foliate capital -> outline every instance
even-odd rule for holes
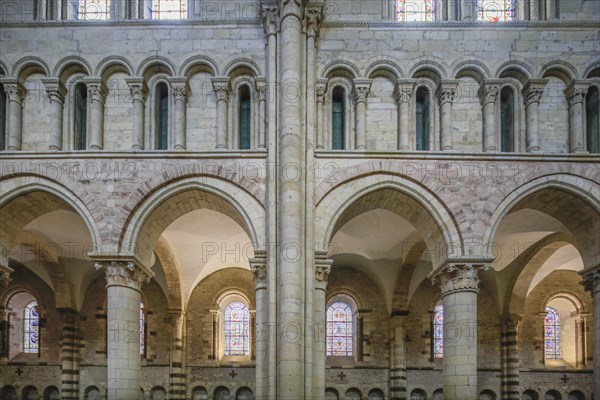
[[[600,265],[594,268],[590,269],[585,269],[579,273],[582,275],[583,279],[580,283],[584,286],[585,290],[593,294],[600,293]]]
[[[254,78],[256,90],[258,96],[258,100],[261,101],[266,101],[267,85],[266,78],[264,77],[258,77]]]
[[[478,292],[479,278],[480,271],[487,271],[490,267],[490,262],[448,262],[438,271],[431,278],[433,284],[439,284],[443,296],[458,292]]]
[[[83,79],[88,91],[88,97],[91,103],[97,102],[104,103],[106,95],[108,94],[108,90],[102,79],[97,77],[88,77]]]
[[[566,88],[564,92],[567,98],[569,106],[570,107],[578,103],[583,103],[587,94],[589,87],[591,82],[589,81],[575,80]]]
[[[441,80],[436,92],[437,99],[440,106],[446,103],[452,103],[455,101],[457,92],[458,85],[458,81],[448,80]]]
[[[533,79],[528,81],[526,85],[522,88],[522,93],[525,105],[529,105],[535,103],[539,103],[542,96],[545,85],[548,83],[548,79]]]
[[[367,79],[359,78],[354,80],[354,89],[353,91],[355,104],[361,103],[366,103],[368,96],[370,92],[370,88],[372,83],[372,79]]]
[[[132,261],[101,261],[95,263],[95,270],[104,269],[106,274],[107,286],[119,286],[128,287],[136,290],[140,290],[141,284],[149,282],[150,274],[145,270]]]
[[[249,260],[251,272],[252,272],[254,280],[256,284],[266,284],[268,276],[267,265],[267,258],[266,251],[262,250],[256,250],[253,258]]]
[[[502,83],[490,80],[486,80],[479,88],[478,93],[482,107],[489,103],[495,103],[500,92],[501,84]]]
[[[2,78],[1,82],[7,95],[9,101],[14,102],[21,104],[24,99],[26,94],[26,90],[24,86],[15,78]]]
[[[319,32],[321,24],[323,17],[323,3],[310,3],[306,5],[305,14],[305,18],[306,32],[308,36],[316,38],[319,36]]]
[[[216,77],[211,79],[212,85],[216,95],[218,101],[223,101],[227,102],[229,95],[229,77]]]
[[[316,94],[318,103],[324,103],[325,101],[328,78],[318,78],[316,82],[315,89]]]
[[[394,94],[395,98],[397,104],[408,103],[414,91],[414,86],[415,88],[416,81],[412,79],[398,79],[396,82],[396,86]]]
[[[142,77],[133,77],[125,79],[130,91],[130,93],[132,98],[132,102],[140,101],[140,102],[144,103],[146,99],[148,91],[147,85]]]
[[[317,284],[323,285],[323,289],[327,282],[328,277],[331,270],[331,266],[334,260],[327,258],[327,251],[315,251],[315,279]]]
[[[174,77],[169,80],[171,86],[173,95],[175,102],[180,101],[187,102],[187,95],[189,91],[189,88],[186,77]]]
[[[62,105],[64,101],[66,93],[66,89],[62,83],[58,78],[45,78],[41,80],[44,86],[48,96],[50,102],[56,102]]]
[[[261,12],[264,32],[266,36],[274,35],[278,32],[280,24],[279,16],[278,11],[278,4],[274,1],[266,1],[261,4]]]

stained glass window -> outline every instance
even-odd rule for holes
[[[140,302],[140,319],[139,323],[140,345],[140,354],[144,355],[145,347],[145,321],[144,304]]]
[[[546,313],[544,325],[545,353],[545,359],[561,359],[561,347],[560,324],[560,317],[556,309],[550,307],[546,307]]]
[[[433,338],[434,358],[443,358],[444,331],[443,320],[444,319],[443,306],[442,304],[438,304],[435,308],[433,327]]]
[[[344,89],[338,86],[333,89],[332,96],[332,150],[340,150],[344,149],[344,145],[345,139],[344,134],[345,128],[344,124],[345,120],[345,110],[344,101],[345,93]]]
[[[23,347],[25,353],[39,353],[39,315],[37,305],[37,301],[31,301],[26,307],[24,313],[24,343]]]
[[[251,127],[251,122],[250,124],[251,116],[251,101],[249,87],[245,85],[240,89],[240,100],[239,121],[240,149],[250,149],[251,145],[250,131]]]
[[[515,0],[478,0],[478,21],[494,22],[513,21],[515,18]]]
[[[151,13],[152,19],[187,19],[187,0],[152,0],[152,4]]]
[[[327,356],[353,356],[353,314],[349,305],[343,302],[336,302],[328,306],[326,320],[326,334],[327,338],[326,347]]]
[[[435,17],[434,8],[435,0],[396,0],[396,20],[404,22],[419,22],[434,21]]]
[[[110,4],[110,0],[79,0],[77,11],[77,15],[76,19],[83,20],[107,20],[109,17]]]
[[[232,302],[225,310],[225,323],[224,327],[225,333],[225,350],[224,354],[227,356],[243,356],[249,354],[249,311],[247,306],[240,302]]]

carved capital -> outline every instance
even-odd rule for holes
[[[490,267],[490,263],[468,262],[448,262],[444,267],[432,276],[432,282],[439,285],[443,296],[458,292],[478,292],[479,276],[480,271],[487,271]]]
[[[399,79],[396,81],[396,85],[394,93],[395,100],[397,104],[405,103],[409,102],[412,95],[413,94],[416,81],[411,79]]]
[[[307,36],[311,37],[318,38],[321,24],[323,17],[323,5],[320,3],[311,3],[306,6],[305,13],[305,20],[306,32]]]
[[[325,103],[327,85],[328,79],[326,78],[318,78],[315,85],[316,99],[318,103]]]
[[[9,266],[4,266],[0,264],[0,288],[6,288],[11,281],[10,274],[11,273],[13,272],[12,268],[8,267]]]
[[[323,289],[325,288],[329,274],[331,270],[331,266],[334,260],[327,258],[327,251],[315,251],[315,279],[318,286],[321,285]]]
[[[267,37],[271,35],[276,35],[279,30],[280,24],[279,16],[278,11],[278,7],[275,1],[268,1],[261,4],[261,13],[263,25],[264,32]]]
[[[279,0],[280,6],[279,13],[279,17],[282,22],[287,16],[293,16],[297,18],[302,22],[303,16],[303,4],[304,0]]]
[[[579,283],[584,286],[585,290],[593,294],[600,293],[600,265],[590,270],[586,269],[578,273],[581,273],[583,280]]]
[[[259,101],[266,101],[267,85],[266,78],[264,77],[256,77],[255,79],[254,77],[256,91],[258,98]]]
[[[147,85],[142,77],[133,77],[128,79],[127,77],[126,82],[129,88],[132,100],[132,102],[138,101],[144,103],[146,99],[148,91]]]
[[[532,79],[523,87],[522,92],[524,103],[527,106],[534,103],[539,103],[543,93],[544,88],[548,81],[548,79]]]
[[[96,270],[104,269],[106,274],[107,286],[119,286],[128,287],[136,290],[140,290],[141,284],[149,282],[150,277],[147,271],[142,268],[131,261],[103,261],[101,262],[96,262],[95,265]]]
[[[173,95],[175,102],[179,101],[186,102],[187,100],[187,96],[189,89],[186,77],[174,77],[169,80],[171,86]]]
[[[522,316],[521,315],[513,314],[509,314],[503,316],[502,320],[505,331],[510,332],[515,332],[518,330],[518,326],[522,320]]]
[[[372,83],[372,79],[364,79],[360,78],[358,79],[354,79],[354,86],[353,90],[354,100],[355,104],[361,103],[366,103],[368,96],[370,92],[370,88]]]
[[[50,102],[56,102],[63,105],[66,93],[66,89],[62,83],[58,78],[43,78],[42,82],[44,86]]]
[[[227,102],[229,97],[229,77],[216,77],[211,79],[212,85],[216,95],[218,101],[222,101]]]
[[[489,103],[495,103],[497,99],[500,92],[501,84],[498,82],[491,82],[488,80],[483,83],[479,88],[478,93],[482,107]]]
[[[18,80],[14,78],[4,78],[1,82],[7,95],[9,101],[17,103],[22,104],[26,94],[26,90],[22,84]]]
[[[108,90],[101,78],[93,77],[85,78],[83,80],[87,88],[89,101],[92,103],[97,102],[104,103]]]
[[[573,81],[565,90],[564,92],[568,101],[569,107],[570,107],[578,103],[583,103],[587,94],[589,88],[590,82],[582,81]]]
[[[267,265],[267,260],[266,251],[262,250],[256,250],[253,258],[249,260],[250,266],[251,271],[256,285],[262,284],[266,284],[268,276]]]
[[[458,86],[458,82],[454,81],[446,80],[442,80],[439,85],[436,92],[437,99],[440,106],[446,103],[453,103],[455,100]]]

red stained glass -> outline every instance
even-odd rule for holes
[[[433,0],[396,0],[396,20],[404,22],[421,22],[434,21],[435,19],[434,7],[435,1]]]
[[[560,329],[560,316],[557,311],[557,310],[551,307],[546,307],[546,314],[544,323],[545,349],[545,359],[560,359],[561,355],[560,342],[561,344]]]
[[[249,311],[247,306],[240,302],[233,302],[226,307],[225,314],[225,355],[230,356],[243,356],[249,354]]]
[[[498,22],[513,21],[515,18],[515,0],[478,0],[478,20],[489,22]]]
[[[435,358],[443,358],[443,352],[444,334],[443,321],[444,317],[443,312],[443,306],[444,305],[440,304],[435,307],[434,322],[433,330],[434,334],[433,336],[434,350],[433,350]]]
[[[39,316],[37,306],[37,301],[31,301],[26,307],[24,313],[24,353],[39,353]]]
[[[326,323],[327,341],[326,346],[327,356],[352,356],[353,352],[353,338],[352,311],[349,305],[343,302],[335,302],[328,307],[327,312],[327,325]]]

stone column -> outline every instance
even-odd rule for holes
[[[258,112],[258,124],[257,128],[258,136],[258,148],[265,149],[267,140],[266,135],[266,99],[267,83],[265,77],[256,77],[255,80],[255,84],[258,97],[258,103],[259,107]]]
[[[436,93],[440,110],[441,151],[453,150],[452,137],[452,104],[456,97],[456,93],[458,85],[458,81],[446,80],[441,80]]]
[[[51,127],[52,127],[49,139],[49,150],[62,150],[63,140],[63,109],[66,91],[66,89],[62,83],[58,78],[45,78],[41,80],[45,87],[50,102],[51,112],[51,120],[52,118]]]
[[[317,135],[317,149],[325,149],[327,141],[327,121],[324,109],[325,109],[326,98],[327,78],[318,78],[316,82],[316,100],[317,104],[316,113]]]
[[[132,131],[133,135],[133,139],[132,150],[143,150],[145,147],[145,135],[144,131],[145,117],[145,103],[148,90],[143,77],[132,77],[130,78],[126,78],[126,82],[129,87],[133,106],[133,127]]]
[[[146,281],[152,275],[150,271],[129,260],[95,262],[96,269],[104,269],[106,274],[107,288],[107,374],[108,400],[139,400],[141,379],[140,368],[140,344],[139,325],[141,293],[140,293],[142,281]]]
[[[405,322],[408,311],[404,311],[401,315],[395,315],[391,318],[390,341],[390,367],[389,398],[392,400],[408,400],[406,374],[406,333]]]
[[[8,313],[8,310],[2,306],[0,306],[0,362],[8,362],[9,338]],[[13,270],[9,267],[2,264],[0,264],[0,297],[3,295],[8,286],[11,281],[10,274]]]
[[[88,90],[88,101],[90,112],[90,120],[88,124],[90,141],[90,149],[97,150],[103,150],[104,118],[104,108],[105,98],[108,92],[106,87],[101,78],[93,77],[85,78],[83,80]]]
[[[365,150],[367,148],[366,141],[366,114],[367,100],[370,90],[372,80],[370,79],[358,78],[360,79],[354,79],[354,101],[356,109],[356,126],[355,149],[361,149]]]
[[[396,90],[395,97],[398,108],[397,116],[398,118],[398,150],[411,150],[409,142],[410,121],[409,108],[411,97],[414,91],[415,81],[411,79],[398,79],[396,82]]]
[[[580,313],[576,319],[576,367],[585,367],[587,364],[587,324],[587,318],[589,317],[589,313]]]
[[[522,90],[523,97],[526,108],[526,152],[540,152],[539,136],[538,115],[539,102],[543,93],[543,89],[548,81],[547,79],[535,79],[528,82]]]
[[[510,315],[504,317],[502,321],[501,343],[502,379],[502,400],[520,400],[519,385],[519,364],[518,341],[518,326],[521,320],[521,316],[517,315]]]
[[[539,5],[539,0],[529,0],[529,10],[530,14],[529,15],[529,19],[532,21],[536,21],[540,19],[539,10],[538,3]]]
[[[596,267],[579,272],[583,277],[582,283],[587,291],[591,292],[593,299],[593,328],[591,338],[593,344],[593,369],[594,373],[593,380],[593,392],[597,397],[600,392],[600,346],[599,342],[600,334],[600,265],[596,266]]]
[[[171,346],[170,384],[169,399],[176,400],[186,400],[186,369],[184,363],[184,350],[183,341],[184,323],[185,319],[182,310],[178,309],[173,309],[168,312],[169,323],[172,327]]]
[[[26,93],[24,86],[15,78],[3,78],[2,82],[5,91],[7,95],[8,105],[7,142],[7,150],[21,150],[22,144],[22,121],[23,103]]]
[[[496,103],[500,89],[500,82],[493,82],[490,80],[486,80],[480,87],[478,93],[482,107],[484,124],[483,129],[483,152],[498,151],[497,144],[496,113]]]
[[[448,262],[440,269],[430,275],[433,282],[439,284],[442,292],[444,312],[444,338],[443,378],[444,384],[443,391],[445,400],[478,400],[477,381],[477,299],[479,280],[478,276],[480,271],[489,269],[489,263],[459,262]]]
[[[268,346],[269,342],[268,313],[269,309],[268,286],[267,275],[268,277],[266,252],[263,250],[256,250],[254,258],[250,259],[250,267],[253,274],[256,290],[255,344],[256,382],[256,390],[255,397],[259,399],[268,398]]]
[[[174,77],[169,80],[171,85],[174,99],[174,143],[173,148],[176,150],[186,150],[186,119],[187,97],[189,90],[186,77]]]
[[[333,260],[327,257],[327,251],[317,251],[315,254],[315,273],[314,277],[315,281],[314,287],[313,308],[313,325],[312,330],[313,334],[313,338],[314,394],[314,398],[320,400],[325,398],[325,390],[326,386],[325,377],[326,351],[326,292],[327,282]]]
[[[79,313],[73,309],[58,309],[63,322],[61,345],[61,377],[62,381],[61,390],[61,399],[66,400],[79,400],[79,366],[81,359],[80,351],[82,338],[79,321]]]
[[[569,107],[569,153],[580,153],[585,152],[584,115],[584,101],[590,84],[573,81],[565,90],[565,94],[567,98]]]
[[[457,18],[457,11],[456,2],[460,0],[447,0],[447,4],[448,8],[447,13],[448,11],[448,20],[456,20]]]
[[[301,166],[304,160],[303,156],[305,133],[303,129],[303,81],[302,77],[303,63],[302,24],[303,2],[299,0],[280,0],[279,67],[279,122],[278,167],[279,177],[277,186],[279,211],[278,226],[278,242],[279,246],[278,263],[278,324],[282,330],[278,348],[278,393],[277,398],[282,400],[304,398],[304,360],[305,343],[301,333],[304,325],[304,264],[303,245],[304,223],[303,218],[305,193],[304,188],[306,182],[302,166],[294,170],[289,166]]]
[[[230,90],[229,89],[229,77],[217,77],[210,79],[217,98],[217,122],[216,149],[228,149],[227,130],[228,103]]]

